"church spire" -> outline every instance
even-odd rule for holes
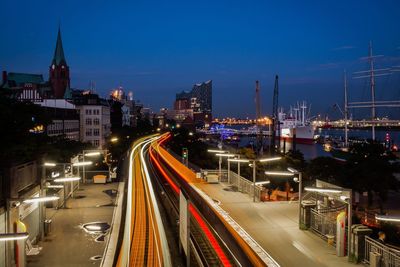
[[[61,31],[59,26],[58,32],[57,41],[55,50],[54,55],[52,62],[52,64],[56,65],[60,65],[62,63],[66,64],[66,62],[63,49],[61,35]]]

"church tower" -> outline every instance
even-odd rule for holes
[[[53,93],[54,98],[64,98],[64,95],[67,88],[69,89],[70,83],[69,68],[65,59],[62,43],[60,27],[58,31],[57,41],[53,59],[50,66],[49,71],[49,80]]]

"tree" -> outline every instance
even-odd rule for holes
[[[383,212],[383,204],[387,199],[388,190],[393,190],[397,191],[400,187],[399,181],[394,177],[393,173],[396,167],[389,162],[393,155],[387,153],[381,144],[374,142],[372,143],[362,143],[353,145],[350,150],[350,156],[345,167],[347,173],[347,178],[344,182],[344,185],[353,189],[361,193],[367,191],[368,195],[369,205],[373,204],[373,193],[378,196],[379,206],[381,212]]]
[[[341,185],[344,179],[343,164],[338,163],[338,161],[330,157],[318,157],[311,160],[307,166],[305,171],[306,175],[310,177],[310,179],[315,180],[317,179],[326,181],[327,182],[338,185]]]

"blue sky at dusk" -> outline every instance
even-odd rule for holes
[[[264,115],[271,113],[274,77],[277,73],[280,78],[280,105],[287,107],[300,99],[312,103],[312,114],[329,112],[333,117],[335,113],[331,108],[334,103],[342,104],[343,84],[343,69],[347,69],[351,78],[352,72],[367,69],[367,63],[359,59],[367,55],[369,40],[373,42],[375,53],[386,55],[376,63],[377,67],[400,66],[400,1],[175,1],[27,1],[3,0],[1,4],[1,15],[0,70],[15,72],[42,73],[47,77],[48,70],[54,51],[58,24],[61,23],[64,50],[71,73],[71,87],[76,88],[87,88],[90,81],[96,82],[96,91],[104,97],[111,89],[121,85],[127,91],[133,91],[134,97],[157,111],[161,107],[171,107],[177,91],[191,89],[192,84],[213,79],[213,106],[215,116],[254,116],[254,92],[255,80],[260,80],[262,93],[262,107]],[[377,80],[377,99],[400,99],[400,72]],[[349,86],[351,100],[368,100],[369,94],[367,81],[350,79]]]

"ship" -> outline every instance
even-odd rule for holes
[[[308,108],[304,100],[301,105],[297,104],[297,108],[291,108],[288,114],[281,108],[278,113],[279,124],[279,128],[276,134],[281,140],[285,140],[289,142],[293,142],[295,140],[296,143],[307,144],[315,144],[314,128],[310,122],[306,117],[306,112]]]

